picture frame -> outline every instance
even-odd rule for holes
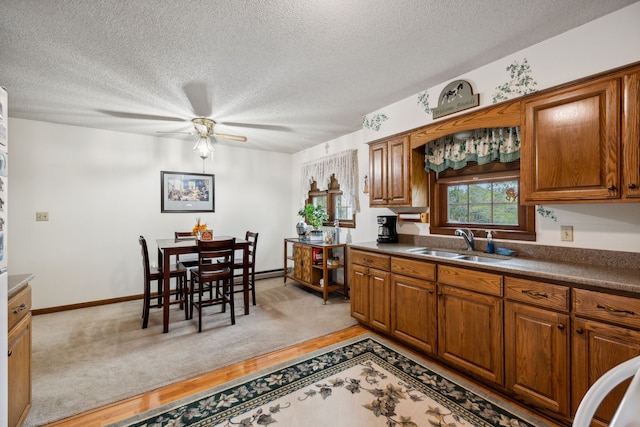
[[[184,172],[166,171],[161,171],[161,213],[202,212],[215,212],[215,176],[211,174]]]

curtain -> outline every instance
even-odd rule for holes
[[[471,136],[458,137],[454,134],[437,139],[427,144],[425,158],[425,169],[441,172],[448,168],[460,169],[466,166],[468,162],[476,162],[481,165],[492,162],[498,158],[500,162],[507,163],[520,159],[520,127],[501,127],[499,128],[488,128],[469,131]]]
[[[319,190],[327,190],[331,175],[334,175],[340,186],[340,188],[347,203],[353,208],[354,212],[360,212],[358,192],[358,171],[357,150],[353,149],[344,151],[333,155],[326,156],[302,165],[301,180],[301,206],[304,206],[305,202],[308,198],[308,193],[312,182],[316,181]]]

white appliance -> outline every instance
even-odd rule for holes
[[[8,298],[7,247],[7,227],[8,211],[7,207],[8,173],[8,118],[7,105],[8,99],[6,90],[0,86],[0,426],[7,426],[8,422],[8,315]]]

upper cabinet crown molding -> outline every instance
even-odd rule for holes
[[[520,126],[521,114],[521,100],[507,101],[481,109],[469,113],[444,120],[419,128],[411,132],[411,148],[415,149],[424,145],[436,139],[458,132],[483,128]]]

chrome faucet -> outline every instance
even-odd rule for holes
[[[463,237],[465,241],[467,246],[467,250],[472,251],[474,251],[474,236],[471,230],[472,229],[467,229],[467,230],[466,234],[462,229],[456,229],[455,231],[455,235],[457,236],[461,236]]]

